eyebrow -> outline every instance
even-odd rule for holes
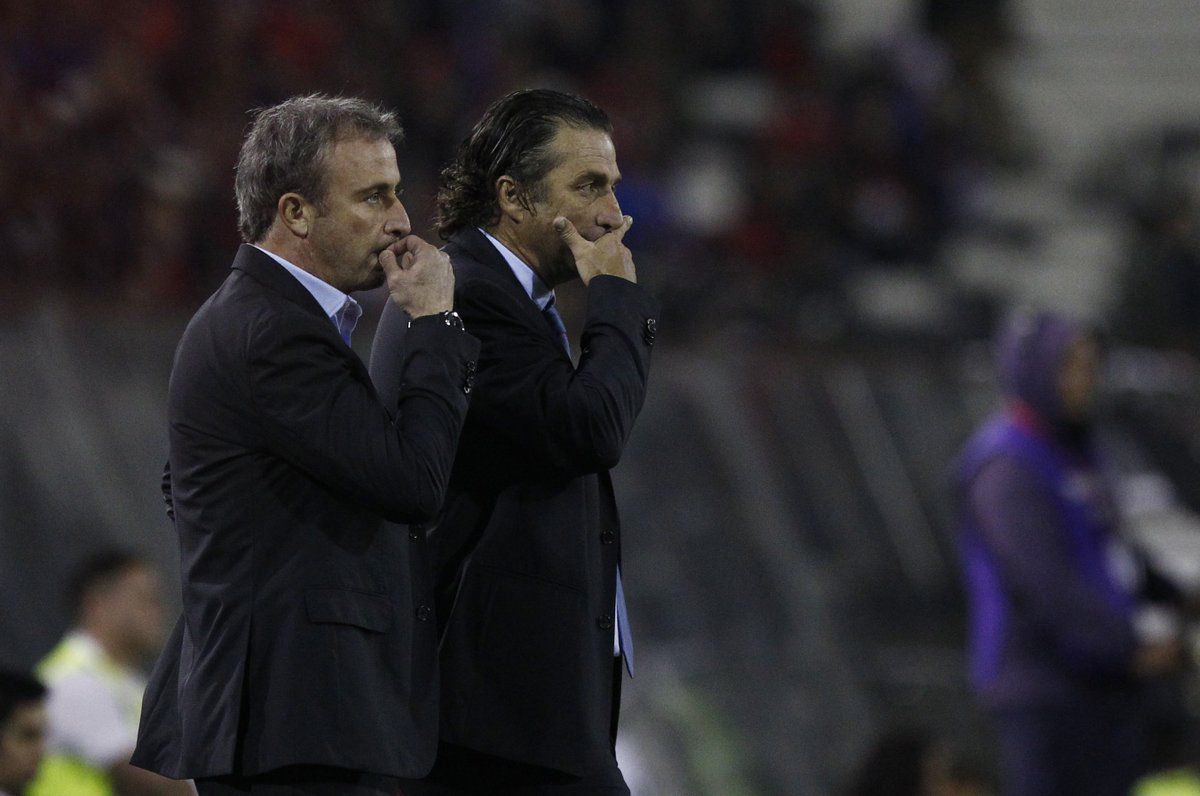
[[[579,174],[575,181],[576,183],[591,182],[611,183],[615,187],[622,179],[621,175],[618,173],[615,179],[610,181],[609,176],[605,173],[600,171],[590,170]]]
[[[402,181],[398,181],[394,184],[383,182],[378,182],[359,190],[356,194],[363,195],[368,195],[377,191],[386,191],[391,190],[398,193],[402,185]]]

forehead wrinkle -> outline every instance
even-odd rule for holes
[[[557,160],[556,167],[571,166],[575,168],[593,168],[605,171],[616,168],[615,147],[609,135],[603,131],[589,128],[583,129],[567,126],[559,128],[551,142],[551,146]]]
[[[370,153],[359,151],[344,151],[340,161],[330,174],[331,182],[349,186],[351,191],[356,193],[382,187],[388,189],[400,183],[400,175],[394,156],[390,157],[385,153]]]
[[[390,168],[395,162],[395,150],[387,140],[375,140],[359,138],[338,141],[332,149],[332,153],[341,155],[344,160],[356,164],[380,164],[387,163]]]

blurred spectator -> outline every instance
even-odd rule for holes
[[[1150,764],[1147,682],[1178,672],[1183,666],[1182,647],[1172,618],[1150,602],[1182,603],[1181,594],[1120,539],[1112,489],[1093,441],[1093,401],[1099,358],[1097,340],[1081,326],[1055,315],[1018,316],[1003,332],[999,348],[1000,378],[1007,403],[971,439],[960,460],[957,479],[963,506],[962,546],[970,604],[971,679],[996,723],[1006,794],[1124,795]]]
[[[1138,782],[1131,796],[1200,796],[1200,767],[1189,767],[1191,768],[1178,769],[1149,776]]]
[[[898,729],[884,735],[868,752],[845,796],[989,796],[993,791],[986,776],[946,742],[935,738],[926,732],[914,729]]]
[[[914,2],[922,30],[910,43],[845,59],[826,50],[818,3],[806,0],[681,0],[482,4],[457,0],[346,0],[334,14],[323,2],[263,0],[190,4],[175,0],[114,0],[102,5],[72,0],[67,3],[0,5],[0,109],[0,184],[8,211],[0,222],[0,249],[8,253],[0,293],[21,308],[33,281],[93,306],[153,309],[191,306],[220,280],[235,247],[231,170],[248,110],[303,92],[353,93],[398,108],[408,134],[402,169],[417,231],[428,233],[437,173],[452,155],[457,136],[492,100],[510,90],[541,85],[578,90],[612,110],[623,167],[622,204],[638,220],[628,240],[647,264],[648,283],[688,284],[670,292],[664,312],[683,335],[712,325],[705,318],[727,317],[786,332],[804,324],[808,298],[835,309],[844,280],[864,264],[930,262],[980,173],[1008,161],[1006,112],[995,88],[995,63],[1007,40],[1003,0],[973,0],[965,13],[946,0]]]
[[[1115,323],[1122,337],[1139,344],[1177,349],[1200,355],[1200,237],[1197,233],[1197,204],[1190,192],[1177,188],[1163,190],[1150,201],[1142,203],[1134,214],[1134,233],[1127,266],[1123,274],[1117,306],[1119,314]]]
[[[46,731],[45,688],[39,681],[29,675],[12,671],[0,671],[0,796],[20,796],[35,775],[43,756]]]
[[[110,796],[114,794],[192,794],[189,783],[168,780],[129,765],[128,761],[135,744],[145,680],[141,667],[158,651],[163,640],[164,622],[160,578],[148,561],[130,552],[114,549],[101,552],[86,560],[71,579],[70,600],[76,624],[37,668],[49,688],[47,756],[28,793],[32,796]]]

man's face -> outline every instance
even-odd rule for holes
[[[106,589],[99,595],[98,609],[111,619],[124,642],[125,647],[144,657],[150,657],[158,652],[163,642],[165,611],[160,580],[156,573],[147,566],[139,564],[127,569]]]
[[[1100,364],[1100,350],[1096,342],[1089,338],[1081,338],[1070,346],[1059,369],[1058,387],[1063,415],[1067,420],[1080,422],[1087,419],[1091,416],[1095,400]]]
[[[335,142],[326,160],[326,195],[311,226],[308,241],[315,263],[329,282],[344,292],[373,288],[383,284],[384,274],[378,258],[380,252],[411,231],[410,221],[398,196],[400,177],[394,147],[385,139],[345,138]]]
[[[44,753],[44,743],[47,725],[46,712],[41,700],[18,705],[5,723],[0,726],[0,788],[12,794],[21,793],[35,775]]]
[[[563,216],[572,222],[582,238],[592,241],[621,226],[623,218],[614,190],[621,178],[612,141],[605,131],[592,128],[583,129],[561,125],[549,145],[552,162],[557,163],[542,180],[540,200],[532,202],[533,212],[528,224],[521,225],[522,245],[536,256],[541,276],[552,286],[578,277],[573,256],[553,226],[555,217]]]

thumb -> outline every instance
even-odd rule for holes
[[[578,254],[586,250],[588,242],[580,236],[570,219],[560,216],[554,220],[554,226],[561,238],[571,250],[573,254]]]
[[[633,217],[629,215],[623,215],[623,224],[614,231],[618,241],[622,241],[625,235],[633,225]]]

